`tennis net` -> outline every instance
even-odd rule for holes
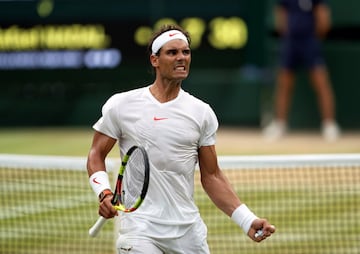
[[[258,216],[268,218],[277,228],[276,234],[260,244],[255,243],[245,236],[241,229],[211,203],[199,184],[199,174],[196,170],[195,185],[195,200],[208,227],[208,241],[212,254],[221,253],[245,253],[249,254],[262,253],[340,254],[360,253],[359,235],[360,231],[360,154],[317,155],[245,156],[219,156],[219,163],[240,197]],[[97,199],[89,187],[86,169],[86,158],[72,157],[17,155],[0,154],[0,177],[1,203],[0,226],[0,253],[13,254],[50,253],[85,254],[100,253],[105,254],[115,253],[115,235],[113,223],[107,223],[97,238],[88,237],[88,229],[97,220]],[[107,168],[115,173],[120,161],[108,159]]]

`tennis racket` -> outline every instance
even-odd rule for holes
[[[134,212],[138,208],[139,208],[145,198],[148,188],[149,183],[150,169],[148,157],[146,150],[140,146],[132,146],[124,156],[120,167],[112,200],[111,201],[115,209],[127,213]],[[94,225],[89,230],[89,236],[95,237],[101,229],[107,219],[101,216],[100,216]]]

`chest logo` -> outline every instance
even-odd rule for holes
[[[162,117],[158,117],[154,116],[153,120],[155,121],[159,121],[168,119],[169,118]]]

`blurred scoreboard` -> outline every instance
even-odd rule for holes
[[[271,107],[266,102],[270,100],[273,82],[271,69],[277,58],[277,38],[273,31],[272,9],[276,0],[193,0],[138,0],[134,1],[116,0],[0,0],[0,126],[37,125],[90,125],[99,117],[101,106],[110,95],[114,93],[150,84],[154,79],[146,49],[147,43],[153,31],[165,23],[177,23],[189,31],[192,37],[192,60],[190,76],[182,83],[186,90],[212,105],[219,118],[221,124],[259,125],[262,112]],[[359,63],[360,16],[358,12],[360,1],[356,0],[327,0],[332,7],[333,25],[325,48],[337,98],[338,111],[343,126],[360,126],[360,119],[354,105],[358,105],[359,77],[347,73],[356,73]],[[313,109],[312,91],[299,93],[299,100],[295,96],[292,116],[308,126],[316,126],[319,117]],[[301,111],[305,101],[309,108]]]
[[[66,68],[114,68],[120,65],[123,54],[129,63],[139,59],[144,59],[144,54],[147,43],[153,31],[152,27],[143,22],[115,22],[55,24],[15,24],[3,25],[0,31],[0,69]],[[179,23],[192,34],[192,49],[195,50],[207,47],[214,52],[222,50],[241,50],[247,45],[248,33],[245,21],[239,17],[215,17],[207,23],[201,18],[195,17],[181,19]],[[155,26],[166,23],[178,23],[175,19],[165,18],[156,21]],[[238,65],[242,62],[241,58],[231,61],[225,65]],[[202,45],[206,39],[205,46]]]
[[[146,0],[129,1],[109,0],[105,1],[91,0],[40,0],[0,1],[0,84],[3,91],[0,95],[0,125],[17,125],[88,124],[94,121],[100,112],[100,107],[108,96],[115,92],[122,91],[148,84],[154,79],[146,49],[148,41],[154,30],[166,23],[176,23],[188,30],[192,38],[192,68],[190,76],[184,84],[189,92],[201,97],[216,106],[216,90],[222,86],[237,85],[236,77],[229,75],[229,70],[236,74],[242,66],[250,64],[260,66],[264,64],[265,12],[265,3],[250,0],[232,1],[203,1]]]
[[[192,37],[192,48],[194,52],[194,67],[204,67],[216,64],[223,67],[239,66],[245,62],[258,62],[261,47],[249,46],[255,44],[261,45],[262,41],[251,41],[255,37],[249,28],[253,26],[259,26],[254,31],[262,32],[263,23],[261,18],[256,21],[249,15],[252,6],[251,1],[222,1],[221,3],[208,1],[184,1],[180,3],[176,1],[136,1],[132,3],[121,1],[67,1],[42,0],[38,1],[0,1],[0,70],[33,69],[121,68],[122,65],[141,66],[148,60],[145,52],[147,43],[153,31],[165,23],[177,23],[189,31]],[[252,47],[257,49],[250,53]]]

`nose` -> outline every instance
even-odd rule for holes
[[[187,56],[188,55],[183,52],[179,52],[176,57],[177,60],[182,60],[186,59]]]
[[[179,59],[184,59],[185,58],[185,54],[181,52],[178,53],[176,58]]]

